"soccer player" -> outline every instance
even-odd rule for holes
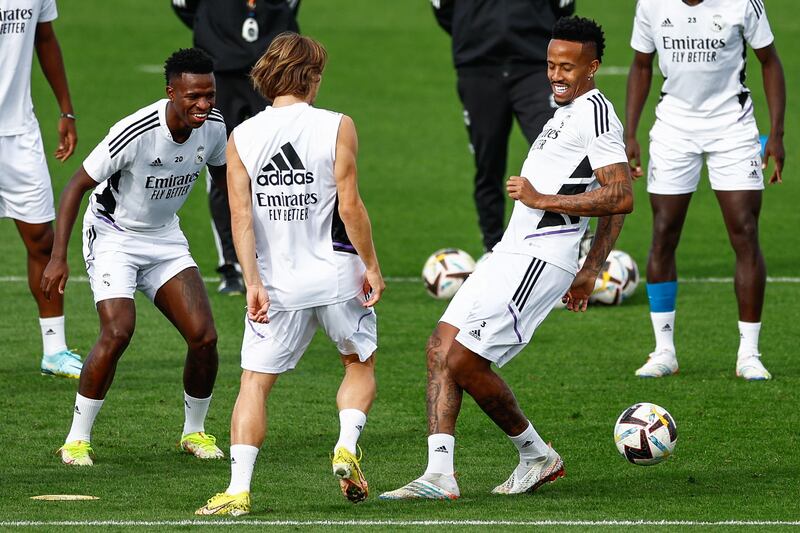
[[[344,377],[336,397],[341,431],[333,453],[332,467],[345,497],[355,503],[368,497],[368,485],[357,458],[357,443],[375,395],[374,354],[378,344],[375,306],[385,288],[372,240],[370,219],[358,192],[356,161],[358,142],[352,118],[338,113],[313,107],[328,54],[319,42],[287,31],[276,37],[251,72],[253,83],[273,105],[235,128],[227,144],[228,184],[234,241],[246,285],[247,308],[242,353],[242,382],[231,420],[231,480],[227,489],[209,499],[196,515],[241,515],[250,512],[250,486],[255,461],[265,437],[267,425],[266,402],[279,375],[295,367],[320,326],[336,345],[344,368]]]
[[[207,165],[214,176],[225,179],[225,124],[219,112],[214,108],[215,86],[211,59],[199,49],[182,49],[167,58],[165,65],[167,99],[158,100],[116,123],[102,142],[93,150],[65,188],[61,196],[53,254],[41,280],[44,294],[63,293],[68,276],[66,255],[69,238],[84,194],[94,188],[83,222],[84,256],[100,322],[99,338],[86,359],[80,378],[70,432],[59,452],[64,464],[92,466],[91,429],[113,379],[119,360],[133,336],[135,321],[134,292],[139,288],[181,333],[188,346],[183,376],[185,417],[181,449],[203,459],[223,458],[213,436],[203,431],[218,366],[217,337],[205,288],[175,215],[193,188],[203,167]]]
[[[734,286],[738,304],[740,342],[735,373],[746,380],[766,380],[772,377],[762,363],[758,345],[767,271],[758,240],[758,222],[764,185],[762,172],[771,157],[776,162],[769,183],[780,183],[784,159],[785,78],[762,0],[726,0],[722,2],[703,2],[699,0],[640,0],[637,6],[631,43],[635,53],[628,80],[626,112],[626,150],[634,176],[643,176],[636,133],[644,104],[651,85],[653,58],[657,52],[664,81],[656,111],[656,121],[650,132],[650,155],[647,184],[653,216],[653,234],[647,269],[647,288],[656,345],[647,362],[635,372],[639,377],[661,377],[679,372],[674,342],[677,284],[676,251],[692,194],[697,188],[704,159],[707,163],[711,187],[715,192],[736,258]],[[746,46],[750,45],[761,63],[771,125],[763,159],[750,91],[745,85]]]
[[[558,108],[531,147],[520,176],[512,176],[507,183],[508,196],[516,200],[508,228],[491,256],[476,269],[452,300],[428,342],[428,466],[423,476],[398,489],[381,495],[382,499],[456,499],[461,495],[454,474],[454,430],[465,390],[510,439],[519,452],[519,463],[508,478],[492,491],[502,495],[529,492],[565,474],[560,455],[545,443],[521,409],[506,382],[490,368],[492,363],[502,366],[521,352],[559,298],[573,311],[585,311],[596,278],[621,229],[625,214],[633,209],[631,180],[625,157],[621,125],[611,104],[595,86],[594,77],[602,59],[604,40],[602,29],[593,20],[574,17],[558,19],[547,52],[548,76]],[[583,267],[576,274],[579,244],[590,216],[598,216],[596,235]]]
[[[203,50],[211,56],[215,66],[214,72],[217,89],[216,106],[225,118],[228,136],[235,126],[264,109],[269,103],[253,88],[248,76],[251,69],[275,36],[284,31],[299,32],[297,17],[300,0],[262,1],[251,0],[229,1],[201,0],[172,0],[172,7],[181,20],[193,31],[194,46]],[[226,190],[217,186],[212,178],[206,173],[209,205],[212,217],[212,230],[219,258],[217,273],[222,277],[218,292],[231,295],[244,294],[244,289],[231,233],[231,217]]]
[[[60,48],[51,22],[57,18],[56,0],[0,0],[0,118],[0,217],[13,219],[27,251],[27,267],[29,287],[37,304],[43,345],[43,355],[40,367],[42,374],[78,379],[81,369],[81,359],[68,349],[65,338],[65,323],[62,296],[58,293],[48,300],[41,291],[40,280],[51,254],[53,239],[52,221],[55,215],[52,190],[41,137],[30,94],[32,55],[35,48],[42,70],[52,89],[61,111],[58,123],[59,141],[54,157],[65,162],[74,152],[77,141],[74,113]]]

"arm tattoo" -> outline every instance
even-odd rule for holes
[[[595,175],[602,186],[595,190],[574,195],[546,195],[546,205],[539,208],[549,211],[577,216],[605,216],[631,212],[633,204],[633,197],[629,167],[626,163],[616,163],[595,170]]]
[[[600,272],[621,231],[624,222],[625,214],[605,216],[599,218],[593,243],[584,263],[584,268],[588,269],[595,272]]]

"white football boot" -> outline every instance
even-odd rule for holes
[[[676,356],[674,352],[667,350],[663,350],[649,354],[649,358],[643,366],[636,370],[635,375],[639,377],[648,378],[652,378],[663,377],[678,373],[679,370]]]
[[[440,474],[425,474],[419,478],[395,490],[382,493],[378,499],[389,500],[424,499],[454,500],[460,498],[460,493],[457,482],[454,475]]]
[[[561,456],[549,446],[547,455],[539,461],[521,462],[514,470],[506,481],[492,490],[492,494],[519,494],[529,492],[533,492],[545,483],[554,481],[566,474]]]
[[[737,360],[736,371],[737,376],[749,381],[770,380],[772,377],[770,373],[764,366],[760,359],[761,354],[752,354],[750,355],[742,356],[740,355]]]

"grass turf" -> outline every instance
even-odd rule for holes
[[[523,354],[502,370],[527,414],[564,457],[568,476],[530,496],[503,498],[487,494],[515,466],[513,447],[468,398],[459,421],[456,460],[463,497],[459,502],[381,502],[374,497],[355,507],[343,500],[329,471],[329,451],[337,436],[335,394],[342,370],[328,341],[317,337],[296,371],[280,379],[270,403],[270,430],[254,477],[254,519],[543,520],[665,519],[686,520],[798,520],[796,496],[800,491],[799,366],[795,355],[799,284],[773,283],[768,286],[762,343],[766,363],[777,379],[768,383],[744,383],[732,376],[737,342],[735,301],[731,283],[693,283],[680,286],[677,340],[682,374],[662,381],[636,380],[633,373],[653,344],[643,287],[620,308],[593,308],[583,317],[555,311]],[[137,298],[137,329],[94,430],[98,464],[92,469],[66,469],[53,454],[68,430],[76,382],[39,377],[37,370],[40,343],[33,302],[24,282],[0,282],[4,314],[0,322],[0,385],[6,393],[0,401],[8,457],[0,468],[1,520],[177,520],[191,518],[193,510],[228,483],[227,462],[203,463],[176,451],[182,421],[181,378],[184,347],[179,335],[145,298]],[[318,104],[353,115],[359,131],[361,189],[372,217],[384,274],[396,277],[416,277],[426,256],[440,246],[457,246],[479,255],[479,239],[471,195],[471,166],[446,36],[436,27],[426,2],[307,0],[301,11],[301,29],[325,42],[331,56]],[[79,120],[79,152],[65,165],[49,160],[57,191],[113,122],[163,95],[163,77],[150,71],[175,49],[190,44],[190,36],[164,3],[86,1],[60,4],[61,18],[56,22]],[[425,340],[446,304],[428,299],[420,283],[394,282],[379,307],[381,346],[378,361],[379,394],[361,442],[373,496],[420,475],[425,462]],[[631,466],[616,455],[611,432],[616,415],[635,401],[652,401],[670,409],[680,430],[676,456],[664,464],[648,468]],[[678,256],[683,277],[732,276],[733,257],[712,192],[704,184],[694,199]],[[221,369],[207,426],[227,451],[229,417],[238,386],[242,299],[217,296],[209,285],[220,341]],[[771,276],[797,276],[795,224],[798,188],[787,173],[785,185],[765,191],[761,228],[762,244]],[[632,55],[628,47],[633,5],[616,0],[583,0],[578,11],[603,23],[608,43],[606,66],[626,67]],[[97,324],[88,284],[71,281],[66,294],[69,344],[86,354],[96,336]],[[204,192],[195,190],[180,215],[201,271],[212,276],[215,261]],[[800,71],[799,58],[789,52],[789,38],[798,31],[790,0],[769,0],[767,6],[791,92]],[[650,217],[643,183],[637,184],[637,210],[629,217],[618,245],[645,266]],[[25,276],[24,250],[11,221],[0,221],[0,253],[5,258],[0,276]],[[35,66],[34,97],[48,152],[54,148],[55,103]],[[625,76],[600,73],[597,83],[623,114]],[[749,74],[761,130],[769,129],[757,64],[751,56]],[[38,502],[27,497],[47,493],[89,493],[102,499],[88,502]],[[791,170],[800,115],[790,106],[786,121],[786,144]],[[517,172],[528,148],[516,130],[509,149],[509,173]],[[74,277],[84,274],[77,230],[68,256]],[[654,102],[652,94],[639,136],[644,141]]]

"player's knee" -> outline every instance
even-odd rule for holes
[[[40,229],[33,233],[29,234],[25,241],[28,255],[37,260],[47,262],[50,258],[53,242],[53,233],[52,228],[48,225],[43,225]]]
[[[128,346],[132,337],[133,330],[120,324],[112,324],[102,327],[99,343],[105,350],[113,354],[120,355],[123,350]]]
[[[201,330],[190,336],[187,340],[190,350],[195,351],[200,351],[204,352],[215,351],[217,345],[218,337],[216,330],[212,326]]]

